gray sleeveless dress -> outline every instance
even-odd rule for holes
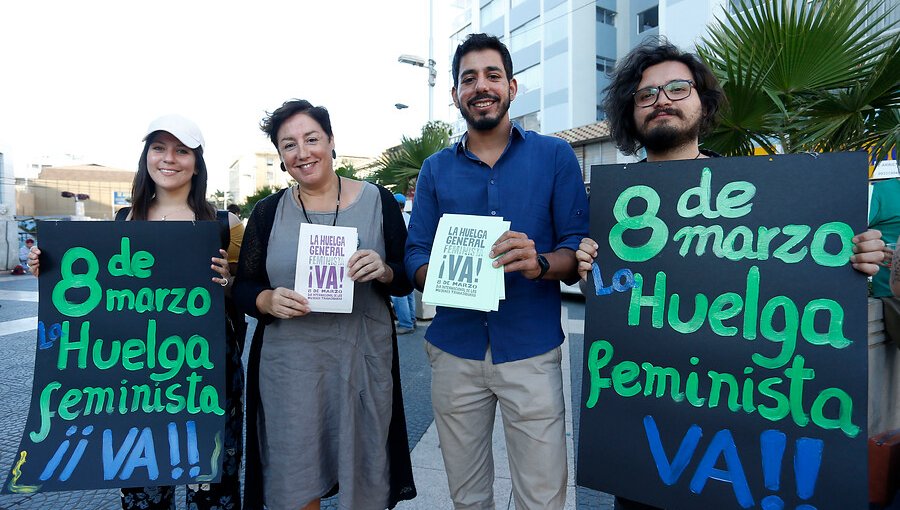
[[[370,283],[355,283],[352,314],[311,313],[303,317],[275,321],[266,327],[259,370],[261,403],[259,430],[266,504],[270,510],[295,510],[327,493],[336,483],[340,484],[340,508],[381,510],[387,507],[389,488],[387,441],[392,405],[392,321],[389,308]],[[269,241],[266,267],[273,287],[293,288],[299,228],[306,220],[293,192],[285,192],[278,206]],[[358,228],[360,249],[372,249],[385,258],[380,194],[375,186],[365,183],[356,201],[338,213],[337,225]],[[310,222],[331,225],[335,213],[307,211]]]

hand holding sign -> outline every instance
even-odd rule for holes
[[[871,277],[879,271],[878,263],[883,260],[885,243],[881,238],[881,231],[870,229],[852,238],[854,255],[850,258],[853,268]]]
[[[227,286],[231,280],[231,274],[229,268],[229,264],[227,260],[227,252],[221,248],[219,252],[222,258],[214,257],[211,259],[212,263],[210,267],[216,272],[219,273],[220,277],[212,277],[212,282],[217,283],[223,287]]]
[[[36,277],[39,276],[40,264],[39,258],[41,251],[37,246],[32,247],[28,255],[28,264],[30,272]]]
[[[597,255],[599,246],[595,241],[589,238],[583,238],[576,253],[576,258],[578,266],[577,270],[579,275],[579,278],[586,281],[587,275],[592,269],[593,262]]]

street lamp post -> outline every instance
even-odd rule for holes
[[[63,191],[60,195],[64,198],[75,198],[75,217],[80,218],[84,218],[85,214],[84,201],[85,201],[91,198],[88,194],[79,193],[75,193],[67,191]]]
[[[429,87],[429,95],[428,118],[429,122],[433,120],[433,92],[437,75],[435,67],[435,62],[432,58],[426,59],[414,55],[404,54],[399,56],[398,62],[429,69],[429,75],[428,83]]]
[[[425,68],[427,67],[429,71],[429,80],[428,78],[429,92],[428,121],[433,121],[433,97],[437,73],[435,67],[435,61],[433,57],[433,16],[434,4],[433,0],[429,0],[428,12],[429,14],[428,40],[428,60],[414,55],[405,54],[399,55],[398,62]]]

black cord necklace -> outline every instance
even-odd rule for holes
[[[342,180],[340,176],[338,176],[338,194],[337,196],[333,222],[332,226],[335,226],[339,211],[340,204],[341,190]],[[305,208],[300,192],[300,186],[298,182],[297,194],[304,216],[307,222],[311,224],[313,223],[310,219]]]

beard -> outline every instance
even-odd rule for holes
[[[498,126],[510,108],[511,102],[508,95],[505,101],[497,96],[491,95],[480,95],[467,103],[470,104],[487,99],[495,100],[499,105],[499,109],[496,116],[477,115],[472,113],[467,106],[460,106],[460,113],[466,121],[470,129],[478,131],[488,131],[493,129]]]
[[[667,123],[648,129],[642,128],[638,128],[635,138],[643,147],[652,152],[664,152],[675,148],[698,139],[700,130],[700,120],[698,117],[695,122],[686,128],[678,128]],[[683,113],[675,110],[666,110],[666,113],[676,115],[679,119],[684,119]],[[645,124],[656,117],[651,115],[645,122]]]

